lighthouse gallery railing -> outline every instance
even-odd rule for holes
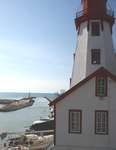
[[[78,18],[84,15],[87,15],[88,13],[88,9],[84,9],[86,10],[82,10],[76,13],[76,18]],[[106,15],[113,17],[114,15],[114,11],[110,9],[106,9]]]

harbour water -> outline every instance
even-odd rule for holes
[[[30,125],[36,120],[40,120],[42,118],[48,118],[48,117],[50,113],[49,106],[49,102],[44,98],[42,97],[48,97],[52,99],[55,98],[56,95],[55,94],[39,93],[32,93],[31,96],[35,96],[36,97],[35,101],[33,105],[29,107],[15,111],[9,112],[0,112],[0,133],[5,132],[20,132],[24,131],[29,128]],[[19,99],[23,97],[28,96],[28,94],[26,93],[0,93],[0,98],[10,98]]]

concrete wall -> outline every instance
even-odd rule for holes
[[[108,97],[104,98],[95,97],[95,78],[86,83],[86,84],[82,86],[71,94],[69,96],[65,97],[63,101],[58,102],[56,106],[56,145],[55,150],[69,150],[67,149],[74,150],[102,150],[111,150],[116,149],[116,141],[115,143],[116,135],[116,128],[115,130],[116,125],[116,121],[115,117],[116,113],[116,91],[115,93],[116,86],[116,82],[115,82],[110,79],[108,79]],[[107,135],[96,135],[94,129],[95,131],[95,126],[94,121],[95,117],[95,110],[108,110],[109,112],[109,134]],[[81,109],[82,111],[82,134],[69,134],[68,131],[68,122],[69,116],[68,116],[70,108],[71,109]]]

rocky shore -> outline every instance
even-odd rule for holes
[[[36,132],[30,132],[19,135],[16,136],[16,134],[13,138],[13,136],[9,138],[9,136],[6,136],[4,132],[4,138],[0,141],[2,141],[2,145],[0,146],[0,150],[45,150],[43,149],[49,150],[53,150],[51,149],[53,146],[53,141],[54,137],[53,134],[52,134],[49,135],[49,133],[52,131],[45,131],[39,132],[40,131]],[[46,134],[47,133],[48,133],[48,135]],[[44,135],[45,133],[46,135]]]

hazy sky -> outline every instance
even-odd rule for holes
[[[76,32],[74,24],[74,21],[76,10],[78,10],[80,5],[80,0],[0,0],[0,92],[4,91],[33,92],[55,92],[61,89],[67,89],[69,85],[69,80],[72,70],[72,55],[75,49],[76,45]],[[111,0],[111,6],[116,8],[116,0]],[[116,38],[116,26],[114,29],[114,35]]]

